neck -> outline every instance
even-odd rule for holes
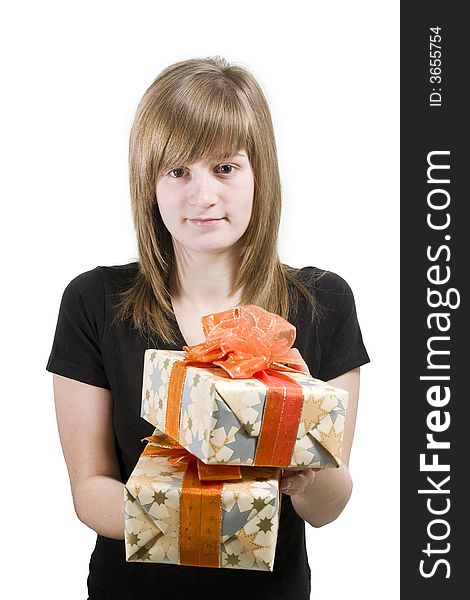
[[[237,290],[234,295],[230,292],[239,262],[231,252],[222,252],[218,254],[201,252],[184,253],[175,248],[176,264],[176,271],[171,278],[170,289],[173,300],[180,305],[188,305],[209,312],[217,312],[241,304],[241,290]]]

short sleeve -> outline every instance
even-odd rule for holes
[[[61,300],[56,328],[50,355],[45,370],[101,388],[110,389],[110,385],[106,374],[102,356],[101,345],[105,322],[105,294],[103,278],[100,267],[96,268],[76,276],[66,287]]]
[[[362,338],[361,330],[359,325],[353,293],[349,285],[342,277],[330,271],[326,272],[316,280],[316,296],[320,304],[321,313],[318,332],[320,340],[321,358],[318,378],[326,381],[332,379],[369,362],[370,360]]]

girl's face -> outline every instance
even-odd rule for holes
[[[241,237],[246,230],[251,217],[254,189],[254,177],[246,152],[242,152],[222,162],[213,161],[207,164],[200,162],[189,165],[176,165],[162,176],[156,187],[156,197],[162,220],[175,241],[188,251],[205,252],[219,252],[231,248]]]

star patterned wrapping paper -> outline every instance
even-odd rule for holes
[[[200,488],[207,484],[198,482],[196,475],[185,485],[185,478],[192,476],[187,472],[194,463],[180,462],[173,465],[166,456],[142,456],[139,460],[126,485],[124,493],[125,539],[126,561],[131,562],[161,563],[273,571],[280,507],[279,485],[280,469],[258,467],[240,468],[242,480],[220,482],[220,494],[214,499],[217,518],[201,518],[197,512],[200,502],[204,502],[204,495]],[[215,550],[213,564],[206,564],[207,557],[204,548],[204,540],[199,539],[199,530],[203,536],[212,537]],[[186,521],[200,519],[191,529],[197,533],[188,541]],[[185,492],[188,496],[185,511],[182,507]],[[192,548],[182,549],[183,544]]]
[[[153,349],[147,349],[144,356],[141,416],[159,430],[174,438],[178,443],[207,464],[231,464],[251,466],[255,465],[320,469],[339,466],[341,446],[348,398],[348,391],[330,385],[305,373],[287,373],[301,388],[302,401],[299,422],[289,463],[256,463],[257,445],[263,420],[267,395],[267,386],[256,378],[244,379],[230,379],[220,367],[187,366],[184,372],[184,380],[181,385],[181,392],[177,433],[169,431],[167,426],[169,389],[175,364],[185,359],[185,352]]]

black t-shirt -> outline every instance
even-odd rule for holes
[[[128,287],[137,273],[138,262],[125,265],[97,267],[77,276],[65,288],[61,302],[52,350],[46,367],[48,371],[89,384],[111,390],[114,403],[114,427],[117,452],[123,484],[127,481],[144,447],[140,439],[152,434],[154,427],[140,417],[144,351],[155,346],[127,323],[111,323],[114,316],[113,308],[119,299],[117,293]],[[184,566],[152,563],[129,563],[125,561],[124,541],[98,536],[90,562],[88,585],[90,600],[101,599],[154,600],[170,594],[175,598],[238,599],[242,597],[263,600],[308,600],[310,596],[310,573],[305,542],[305,522],[296,513],[288,495],[283,495],[277,544],[273,572]],[[298,348],[314,377],[324,380],[329,380],[369,362],[357,318],[353,294],[347,282],[336,274],[313,267],[298,269],[298,276],[312,290],[322,309],[322,316],[314,326],[306,317],[308,312],[303,297],[291,309],[288,320],[295,325],[297,334],[294,346]],[[185,342],[175,320],[177,339],[175,345],[161,344],[162,349],[181,350]]]

